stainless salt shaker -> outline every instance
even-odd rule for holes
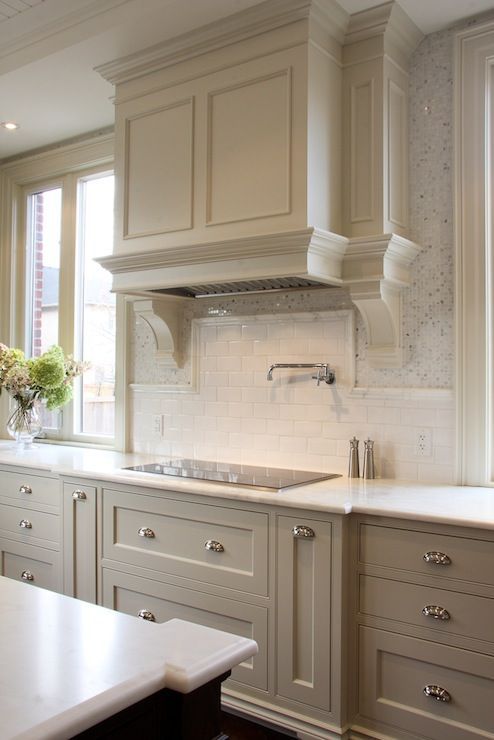
[[[359,478],[359,452],[358,448],[359,444],[359,440],[354,436],[350,441],[349,461],[349,465],[348,478]]]
[[[374,452],[374,441],[368,438],[367,440],[364,440],[364,451],[363,474],[363,479],[375,479]]]

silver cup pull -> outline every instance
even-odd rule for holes
[[[153,530],[148,527],[140,527],[138,531],[138,535],[141,537],[150,538],[154,538],[155,534]]]
[[[86,492],[80,489],[76,489],[72,494],[72,499],[75,501],[85,501],[87,498]]]
[[[447,690],[437,685],[426,685],[423,690],[423,693],[428,697],[442,702],[449,703],[451,700],[451,696]]]
[[[224,547],[220,542],[213,540],[209,540],[205,542],[204,546],[207,550],[215,552],[224,552]]]
[[[19,487],[19,493],[24,494],[32,494],[32,489],[29,485],[25,484],[24,484]]]
[[[150,611],[146,609],[141,609],[138,613],[138,617],[143,620],[148,621],[155,622],[156,620],[154,614]]]
[[[32,529],[32,524],[29,520],[25,519],[22,519],[19,523],[19,527],[28,529]]]
[[[315,533],[313,529],[307,526],[301,525],[297,525],[292,528],[292,533],[294,537],[301,538],[315,538]]]
[[[34,581],[34,576],[30,570],[23,570],[21,574],[21,579],[25,581]]]
[[[430,551],[423,554],[423,559],[426,563],[430,563],[438,565],[450,565],[452,561],[447,554],[436,551]]]
[[[446,621],[450,619],[450,615],[448,611],[444,608],[440,606],[434,605],[425,605],[422,610],[422,614],[427,617],[430,617],[436,620]]]

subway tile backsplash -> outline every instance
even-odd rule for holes
[[[135,450],[163,456],[186,456],[244,463],[317,470],[347,474],[349,439],[355,435],[363,441],[368,436],[375,440],[376,465],[379,476],[428,481],[452,482],[454,473],[454,417],[451,393],[447,390],[355,389],[354,350],[354,315],[352,309],[276,315],[235,316],[194,320],[198,352],[198,388],[189,392],[174,392],[173,386],[151,387],[141,384],[133,386],[133,445]],[[315,371],[303,369],[275,369],[272,382],[267,380],[267,370],[274,362],[329,362],[336,375],[335,385],[318,384],[312,377]],[[420,455],[417,448],[418,436],[424,429],[431,441],[430,454]],[[160,415],[162,432],[156,431],[155,418]]]

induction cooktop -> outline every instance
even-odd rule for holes
[[[295,486],[308,484],[341,476],[336,474],[308,471],[284,469],[188,459],[170,458],[154,463],[132,466],[123,469],[127,470],[176,477],[197,479],[207,481],[248,486],[271,491],[278,491]]]

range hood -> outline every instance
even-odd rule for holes
[[[139,298],[137,306],[150,323],[176,324],[170,297],[184,299],[249,292],[345,287],[362,314],[367,329],[369,362],[378,368],[401,365],[401,290],[410,283],[410,267],[420,248],[407,238],[408,211],[407,120],[407,60],[422,36],[395,1],[349,17],[334,0],[269,0],[240,13],[97,69],[116,89],[116,233],[114,254],[98,261],[113,274],[113,290]]]

